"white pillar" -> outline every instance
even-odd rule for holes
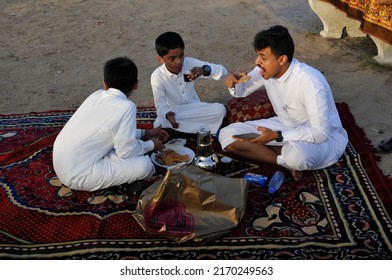
[[[342,36],[343,28],[346,27],[346,31],[349,37],[363,37],[368,36],[359,29],[361,22],[347,17],[346,14],[335,7],[331,4],[318,0],[308,0],[309,4],[311,8],[321,20],[323,24],[324,29],[320,32],[320,36],[327,38],[341,38]],[[378,63],[392,65],[392,45],[389,44],[373,36],[369,35],[376,45],[378,51],[378,55],[373,57]]]

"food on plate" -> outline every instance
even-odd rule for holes
[[[246,75],[244,76],[240,79],[238,83],[244,83],[248,81],[253,77],[249,75]]]
[[[167,149],[155,155],[155,157],[156,161],[163,165],[174,165],[183,162],[187,162],[189,161],[189,157],[186,153],[185,155],[180,154],[173,150],[169,149]]]

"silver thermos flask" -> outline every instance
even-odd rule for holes
[[[216,172],[218,167],[219,159],[212,151],[212,143],[211,134],[208,130],[203,127],[201,127],[197,134],[197,154],[194,159],[193,163],[194,165],[211,172]]]

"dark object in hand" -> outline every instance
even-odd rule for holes
[[[256,138],[260,136],[260,134],[254,133],[247,133],[243,134],[233,135],[234,138],[243,139],[249,140],[252,139]]]
[[[189,75],[191,74],[184,74],[184,81],[186,82],[190,82],[191,80],[190,81],[190,76]]]

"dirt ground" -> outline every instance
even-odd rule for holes
[[[158,65],[154,48],[155,37],[166,31],[176,31],[183,36],[186,46],[186,55],[213,62],[223,64],[229,71],[250,70],[253,66],[255,55],[252,45],[254,34],[277,23],[288,27],[296,43],[296,57],[322,71],[330,82],[336,101],[348,103],[358,125],[363,128],[374,146],[392,136],[392,113],[390,108],[392,95],[392,67],[379,67],[370,59],[377,54],[377,49],[370,38],[352,38],[345,36],[341,39],[325,39],[318,35],[322,28],[322,23],[310,8],[307,0],[288,1],[282,0],[235,0],[215,1],[205,0],[191,1],[187,0],[155,1],[133,0],[104,1],[70,0],[57,1],[53,0],[2,0],[0,4],[0,71],[1,75],[0,84],[1,93],[0,114],[8,114],[76,108],[88,95],[101,86],[103,65],[106,60],[121,55],[126,55],[135,61],[139,69],[140,88],[131,98],[140,106],[154,105],[150,85],[150,75]],[[231,98],[222,82],[198,81],[197,86],[201,98],[206,101],[226,102]],[[392,154],[382,155],[380,166],[385,174],[392,175]]]

